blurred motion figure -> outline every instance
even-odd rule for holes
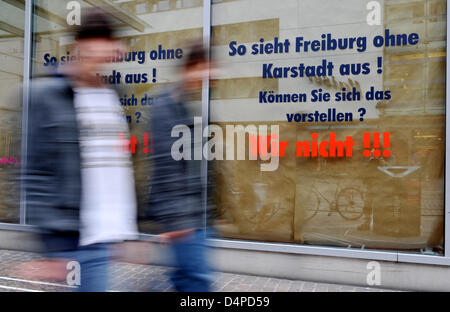
[[[119,45],[114,39],[110,22],[100,9],[90,9],[82,12],[81,26],[75,28],[76,47],[79,57],[77,61],[60,67],[57,73],[33,81],[30,108],[29,147],[26,176],[27,193],[29,209],[29,221],[40,228],[46,255],[53,259],[77,260],[81,267],[81,278],[80,291],[107,291],[108,265],[111,258],[110,247],[111,243],[136,238],[136,204],[133,171],[130,155],[120,151],[120,134],[128,134],[128,126],[122,113],[117,93],[105,85],[97,78],[97,74]]]
[[[147,217],[163,225],[164,233],[159,235],[163,242],[171,244],[176,269],[171,276],[172,283],[177,291],[193,292],[205,292],[211,290],[212,273],[208,258],[208,247],[205,239],[208,234],[207,223],[207,212],[202,208],[201,160],[184,160],[175,161],[171,154],[172,144],[180,138],[171,136],[172,130],[180,126],[189,126],[193,135],[194,121],[194,116],[201,116],[201,104],[195,100],[201,92],[203,79],[208,77],[210,65],[207,56],[207,52],[199,42],[192,45],[185,64],[181,70],[181,75],[179,83],[166,88],[158,98],[151,111],[151,132],[154,138],[153,171],[150,184],[149,199]],[[193,155],[196,151],[201,153],[202,144],[194,144],[192,139],[190,149]]]

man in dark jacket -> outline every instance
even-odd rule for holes
[[[118,46],[112,35],[112,27],[106,16],[99,10],[83,11],[81,26],[76,29],[76,47],[79,56],[78,60],[60,67],[57,74],[32,81],[30,108],[29,144],[26,174],[26,179],[29,223],[38,226],[42,235],[46,256],[55,259],[77,260],[81,266],[80,275],[80,291],[106,291],[110,256],[110,243],[135,238],[137,230],[135,220],[136,216],[133,171],[129,153],[120,152],[120,135],[128,132],[128,127],[122,114],[119,99],[115,91],[107,87],[96,77],[99,71]]]
[[[206,212],[202,206],[201,159],[192,155],[201,153],[202,149],[201,142],[193,145],[191,140],[186,141],[191,145],[192,156],[187,159],[175,160],[172,154],[173,145],[180,137],[172,137],[172,131],[177,132],[178,126],[183,128],[190,127],[192,139],[194,132],[194,116],[201,116],[201,103],[194,98],[201,98],[202,81],[208,74],[209,65],[206,56],[206,52],[200,44],[192,47],[186,63],[182,70],[180,83],[166,89],[158,98],[151,111],[151,131],[154,139],[153,170],[150,187],[148,211],[150,218],[163,225],[165,232],[158,237],[171,244],[177,269],[172,276],[172,281],[177,291],[210,291],[211,271],[208,261],[208,248],[205,241],[206,232]]]

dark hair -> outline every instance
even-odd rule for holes
[[[99,8],[88,8],[82,10],[81,15],[81,25],[75,27],[75,39],[78,40],[97,38],[113,39],[113,29],[112,24],[110,20],[103,10]]]
[[[201,41],[197,42],[196,42],[189,47],[189,52],[186,58],[185,64],[185,68],[188,68],[202,63],[206,63],[208,60],[207,50],[204,48],[203,44]]]

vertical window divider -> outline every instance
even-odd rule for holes
[[[30,93],[31,66],[32,58],[32,42],[33,36],[32,32],[33,14],[33,0],[25,0],[25,9],[24,16],[25,14],[24,33],[24,55],[23,78],[22,85],[23,89],[22,98],[22,106],[21,147],[21,161],[20,184],[20,224],[22,225],[26,224],[26,193],[24,185],[24,176],[27,165],[28,129],[28,116]]]
[[[203,45],[207,52],[207,61],[210,62],[211,34],[211,0],[203,0]],[[204,130],[209,124],[209,89],[210,85],[209,80],[209,75],[203,79],[202,84],[202,153],[203,156],[203,148],[207,142],[208,138],[203,136]],[[201,166],[202,194],[202,203],[204,214],[204,229],[207,229],[208,211],[208,160],[202,157]]]
[[[447,30],[446,39],[446,92],[446,104],[445,108],[446,115],[445,122],[446,126],[445,147],[445,182],[444,203],[445,207],[444,222],[444,256],[450,259],[450,204],[446,196],[450,194],[450,184],[447,180],[450,175],[450,153],[449,155],[450,145],[449,139],[450,133],[450,128],[449,123],[450,117],[449,100],[450,80],[450,72],[449,53],[448,48],[450,36],[449,13],[448,9],[450,4],[450,0],[447,0],[447,17],[446,26]]]

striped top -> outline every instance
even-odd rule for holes
[[[80,217],[81,224],[80,233],[80,245],[88,245],[96,243],[112,242],[135,238],[137,233],[136,222],[136,201],[133,169],[130,154],[122,151],[120,138],[121,134],[128,138],[128,127],[122,113],[118,96],[113,90],[96,88],[74,89],[75,94],[74,100],[80,132],[82,193]]]

